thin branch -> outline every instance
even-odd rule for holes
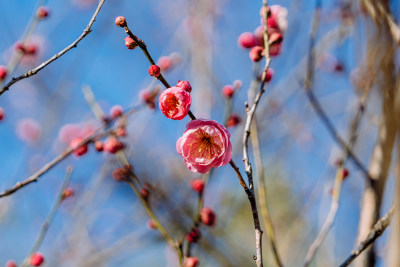
[[[50,170],[60,162],[66,158],[77,149],[82,146],[83,146],[92,142],[96,139],[105,135],[114,130],[111,128],[101,133],[100,131],[104,129],[107,126],[103,126],[95,130],[92,134],[85,138],[79,143],[75,149],[69,148],[67,149],[52,160],[46,164],[39,170],[26,179],[20,182],[17,182],[15,186],[0,192],[0,198],[8,196],[14,193],[24,187],[34,182],[37,182],[39,178]],[[123,113],[127,116],[131,114],[142,106],[140,105],[129,109]]]
[[[78,43],[82,40],[92,31],[91,28],[97,17],[97,16],[105,1],[106,0],[100,0],[98,6],[93,15],[89,23],[80,36],[72,43],[64,49],[59,52],[52,57],[35,68],[31,70],[20,76],[14,78],[3,87],[0,91],[0,95],[1,95],[6,91],[14,84],[19,81],[34,75],[51,63],[59,58],[65,54],[73,48],[77,47]]]
[[[264,168],[262,161],[261,151],[259,141],[257,125],[255,119],[251,126],[251,133],[252,133],[250,137],[252,145],[254,158],[255,160],[255,164],[259,181],[258,199],[259,201],[261,213],[263,218],[266,229],[267,234],[272,248],[272,252],[276,263],[278,267],[283,267],[283,263],[279,254],[275,236],[274,229],[270,215],[267,202],[266,189],[265,179]]]
[[[68,187],[71,176],[72,170],[73,170],[71,166],[69,166],[66,171],[66,173],[62,186],[60,190],[57,198],[52,208],[47,216],[45,221],[42,225],[41,231],[40,232],[37,237],[35,242],[30,252],[23,262],[21,266],[22,267],[28,266],[29,264],[29,260],[32,254],[38,251],[39,248],[54,218],[59,207],[64,199],[64,192],[67,187]]]
[[[126,33],[131,37],[140,48],[147,58],[151,65],[156,65],[155,62],[150,54],[144,41],[140,39],[132,33],[132,32],[127,25],[124,28]],[[170,88],[171,87],[162,74],[161,72],[160,74],[156,79],[160,80],[166,88]],[[193,113],[189,110],[188,114],[191,120],[195,120],[196,118]]]
[[[383,234],[383,233],[390,224],[392,220],[394,213],[394,207],[391,207],[391,208],[388,213],[378,220],[378,221],[370,231],[368,235],[365,240],[360,243],[357,249],[352,251],[350,256],[339,266],[343,267],[347,266],[368,247],[375,242],[376,239]]]

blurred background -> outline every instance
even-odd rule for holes
[[[124,46],[125,31],[114,24],[116,16],[124,16],[132,32],[145,42],[154,59],[169,66],[163,68],[164,77],[173,86],[180,80],[190,81],[192,88],[192,111],[199,118],[211,118],[223,123],[226,118],[227,99],[222,95],[222,88],[240,79],[242,86],[236,90],[231,103],[233,112],[241,119],[240,123],[229,128],[234,149],[233,158],[245,176],[242,158],[242,140],[245,117],[245,106],[252,82],[264,66],[264,60],[257,65],[249,59],[249,50],[238,46],[238,37],[244,32],[254,32],[260,25],[261,1],[198,0],[132,1],[113,0],[105,2],[89,35],[72,50],[34,76],[17,83],[0,97],[0,106],[4,111],[4,118],[0,123],[0,187],[1,191],[28,177],[67,148],[70,140],[67,129],[86,135],[103,124],[94,117],[81,89],[90,87],[103,111],[108,114],[112,106],[119,105],[126,109],[143,102],[143,90],[153,90],[162,84],[147,74],[149,63],[139,49],[129,50]],[[91,144],[88,153],[78,158],[71,155],[34,183],[7,197],[0,199],[0,265],[11,259],[20,264],[27,256],[44,221],[60,190],[67,166],[74,166],[70,185],[75,194],[63,202],[39,250],[45,257],[45,266],[178,266],[175,253],[156,230],[149,229],[147,214],[129,186],[112,180],[112,171],[120,165],[114,155],[97,152]],[[330,208],[337,164],[343,155],[343,149],[332,137],[307,96],[305,87],[311,28],[315,7],[314,0],[272,1],[268,5],[280,5],[287,9],[287,26],[280,54],[272,58],[271,64],[274,74],[259,105],[256,116],[269,207],[280,255],[285,266],[298,266],[303,264],[308,249],[325,220]],[[390,83],[385,77],[389,75],[395,80],[399,54],[394,50],[390,55],[391,63],[385,64],[389,51],[383,48],[392,38],[384,26],[375,23],[357,1],[322,0],[321,18],[316,38],[312,91],[339,135],[347,143],[353,133],[357,136],[353,151],[365,167],[369,166],[381,129],[383,103]],[[121,138],[128,158],[140,180],[151,185],[151,206],[168,230],[178,239],[190,230],[197,206],[197,196],[190,186],[190,181],[203,176],[188,170],[175,148],[176,140],[183,134],[188,118],[178,121],[169,120],[161,113],[156,102],[156,109],[145,105],[127,119],[127,135]],[[13,72],[8,74],[5,82],[35,67],[71,43],[83,32],[99,3],[93,0],[44,1],[0,1],[0,65],[8,65],[17,52],[16,43],[26,36],[26,42],[36,47],[35,53],[23,56]],[[216,211],[217,219],[215,227],[201,226],[202,238],[193,246],[192,254],[200,259],[202,266],[252,266],[255,252],[254,227],[247,198],[232,168],[228,165],[212,171],[205,192],[205,205]],[[339,207],[334,224],[311,266],[338,266],[355,247],[360,219],[360,205],[366,180],[364,172],[350,160],[343,164],[350,174],[343,182]],[[378,214],[384,215],[393,204],[397,153],[390,151],[389,158],[380,158],[387,163],[385,188]],[[376,266],[389,266],[391,228],[375,244]],[[263,235],[265,266],[275,266],[268,237]],[[49,16],[30,28],[38,6],[48,6]],[[366,104],[358,127],[355,132],[352,124],[364,95]],[[400,10],[400,1],[377,1],[387,3],[395,19]],[[255,169],[256,191],[259,173]],[[250,159],[254,166],[254,157],[250,148]]]

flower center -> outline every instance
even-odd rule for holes
[[[170,95],[166,101],[169,107],[173,108],[177,108],[179,105],[179,101],[175,95]]]
[[[213,136],[201,129],[199,129],[196,133],[196,138],[191,147],[191,154],[196,158],[202,158],[208,160],[212,159],[219,155],[221,151],[221,147],[216,143]]]

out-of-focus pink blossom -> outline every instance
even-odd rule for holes
[[[173,60],[168,56],[163,56],[159,58],[157,62],[157,65],[160,67],[161,71],[166,71],[172,68],[173,66]]]
[[[186,267],[195,267],[199,266],[199,262],[198,258],[194,257],[187,257],[184,262],[183,266]]]
[[[258,43],[256,38],[253,33],[247,32],[243,32],[238,38],[238,46],[246,49],[251,48],[257,45]]]
[[[187,128],[182,137],[179,138],[176,144],[177,151],[184,159],[185,164],[192,172],[207,173],[214,167],[222,166],[228,164],[232,156],[232,145],[230,141],[230,134],[223,125],[213,120],[197,119],[188,123],[186,127]]]
[[[190,108],[191,102],[191,97],[189,93],[183,89],[179,87],[172,87],[167,89],[162,92],[159,98],[159,105],[160,109],[164,115],[168,118],[175,120],[180,120],[184,118],[188,113]]]
[[[288,13],[286,8],[279,5],[272,5],[271,7],[270,5],[271,14],[270,18],[275,20],[276,23],[281,33],[284,34],[286,31],[288,26],[287,13]]]
[[[23,119],[17,122],[16,131],[17,136],[22,140],[27,142],[32,143],[36,141],[40,138],[41,132],[41,128],[39,124],[36,120],[27,118],[29,119]]]
[[[75,124],[65,124],[60,130],[58,136],[59,140],[66,144],[68,144],[74,139],[80,135],[80,127]]]

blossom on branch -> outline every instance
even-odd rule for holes
[[[188,114],[191,104],[191,98],[190,93],[180,87],[172,87],[167,89],[162,92],[159,98],[159,105],[160,109],[164,115],[168,118],[175,120],[180,120],[184,118]]]
[[[207,173],[214,167],[219,167],[227,164],[230,162],[232,155],[232,145],[230,141],[230,134],[224,126],[214,120],[198,119],[192,121],[187,124],[187,128],[182,137],[179,138],[176,145],[177,151],[184,159],[186,165],[192,172]]]

